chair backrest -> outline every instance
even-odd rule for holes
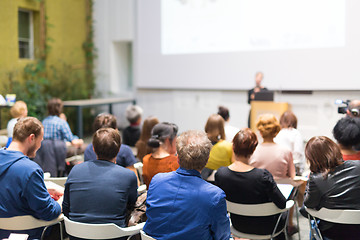
[[[48,177],[50,178],[44,177],[44,181],[49,181],[54,183],[62,187],[65,187],[65,183],[67,179],[67,177]]]
[[[86,239],[109,239],[116,238],[138,234],[143,227],[145,223],[141,223],[135,226],[128,227],[122,228],[113,223],[99,224],[92,224],[76,222],[71,220],[64,216],[65,228],[67,233],[72,236],[81,238]]]
[[[139,178],[141,184],[144,184],[143,177],[143,164],[142,162],[138,162],[133,165],[136,170],[137,170]]]
[[[280,209],[273,203],[272,202],[259,204],[244,204],[234,203],[226,200],[228,212],[244,216],[269,216],[281,213],[286,211],[291,208],[294,204],[294,200],[288,200],[286,203],[286,208],[282,209]]]
[[[148,235],[142,230],[140,231],[141,239],[142,240],[156,240],[156,239]]]
[[[321,208],[319,211],[305,207],[306,211],[312,216],[329,222],[344,224],[360,224],[360,210],[339,209],[333,209]]]
[[[13,231],[16,230],[27,230],[42,227],[49,226],[58,223],[63,220],[63,214],[62,214],[57,218],[55,219],[50,221],[46,221],[37,219],[30,215],[18,216],[7,218],[0,218],[0,229],[9,230]]]

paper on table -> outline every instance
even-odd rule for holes
[[[28,234],[21,234],[11,233],[8,239],[9,240],[27,240],[29,236]]]

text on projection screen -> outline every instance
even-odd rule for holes
[[[186,54],[224,52],[276,50],[345,47],[345,0],[259,0],[161,0],[161,26],[162,54]]]

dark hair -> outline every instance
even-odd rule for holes
[[[118,130],[111,128],[101,128],[95,132],[93,136],[93,140],[92,143],[96,154],[98,159],[110,161],[116,157],[119,151],[121,144],[121,138],[119,133]]]
[[[221,139],[224,140],[225,138],[224,123],[224,119],[218,114],[212,114],[208,119],[205,126],[205,132],[206,132],[208,137],[212,143],[216,143],[217,142]]]
[[[161,122],[163,123],[159,123],[154,126],[151,132],[151,136],[149,140],[148,141],[148,146],[152,147],[153,148],[158,148],[160,145],[160,143],[164,143],[168,137],[171,142],[176,137],[178,130],[178,128],[176,124],[165,122]]]
[[[24,142],[28,136],[29,137],[32,133],[33,134],[37,137],[41,134],[43,127],[42,123],[36,118],[32,117],[27,117],[23,118],[20,118],[17,122],[14,127],[13,134],[13,140],[15,141]]]
[[[218,114],[223,117],[223,118],[226,122],[228,120],[230,116],[229,113],[229,109],[223,106],[219,106],[218,109]]]
[[[176,145],[180,167],[187,169],[193,169],[201,171],[206,165],[208,161],[209,156],[212,145],[206,134],[204,132],[195,130],[190,130],[183,133],[177,138]]]
[[[95,133],[99,128],[110,128],[117,129],[117,121],[115,116],[111,114],[106,113],[102,113],[98,115],[97,116],[94,121],[93,125],[93,129]]]
[[[297,127],[297,119],[295,115],[292,111],[286,111],[281,115],[280,120],[280,124],[281,128],[292,128],[296,129]]]
[[[350,147],[356,145],[360,142],[360,118],[345,117],[341,119],[337,122],[337,123],[333,129],[333,135],[337,142],[343,146],[346,147]]]
[[[238,156],[250,157],[253,153],[258,144],[257,136],[256,135],[251,129],[247,128],[243,128],[234,136],[233,141],[233,150],[235,155]]]
[[[328,173],[333,171],[335,168],[343,163],[342,155],[339,146],[327,137],[323,136],[317,136],[310,139],[306,145],[305,150],[305,154],[306,158],[310,164],[310,168],[311,172],[316,173],[323,173],[323,176],[326,177]]]
[[[47,106],[48,114],[52,116],[58,116],[62,113],[63,109],[63,103],[61,99],[57,98],[53,98],[48,101]]]

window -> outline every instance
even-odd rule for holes
[[[32,17],[32,13],[31,11],[23,10],[19,10],[18,13],[18,31],[19,53],[19,58],[33,59],[33,34]]]

